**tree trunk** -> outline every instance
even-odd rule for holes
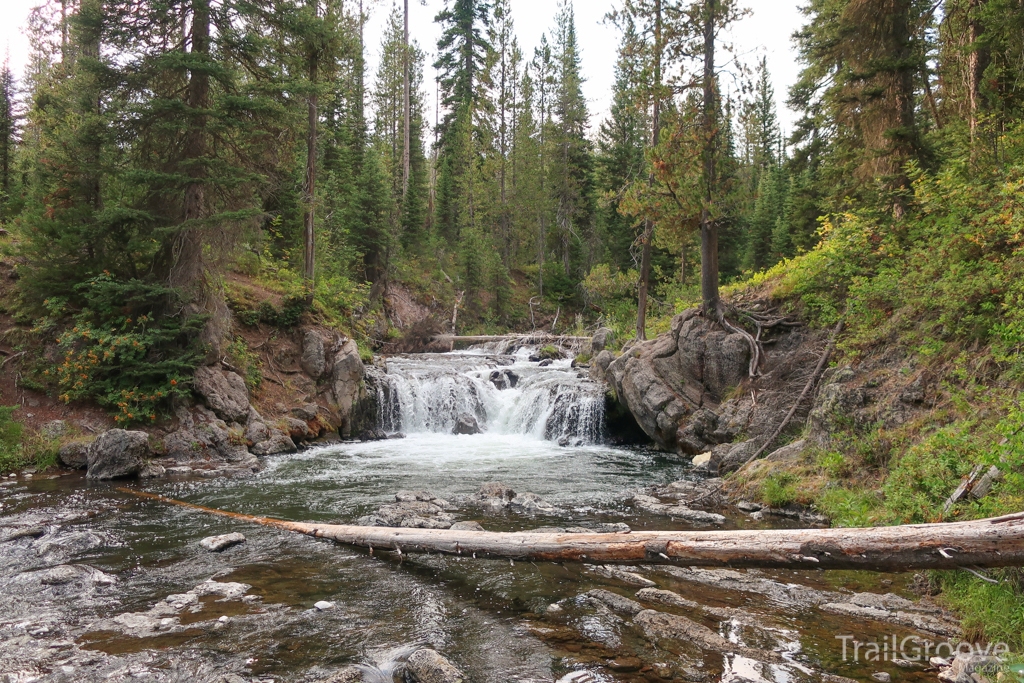
[[[318,117],[318,95],[316,91],[318,75],[318,55],[311,52],[309,59],[309,69],[310,87],[314,89],[309,96],[307,106],[308,121],[307,128],[306,188],[304,222],[304,283],[307,290],[306,295],[307,303],[312,303],[315,291],[315,203]]]
[[[206,115],[195,113],[208,109],[210,87],[209,72],[204,66],[190,70],[186,96],[187,107],[191,111],[184,142],[183,156],[188,165],[189,181],[184,188],[182,210],[182,226],[175,238],[169,280],[170,286],[183,289],[185,294],[195,301],[201,296],[202,280],[204,272],[202,241],[202,227],[198,224],[205,216],[205,165],[199,161],[206,155]],[[209,0],[192,0],[193,13],[191,31],[191,53],[208,59],[210,48],[210,21]]]
[[[969,46],[967,72],[968,82],[969,126],[972,148],[975,142],[979,114],[981,109],[981,97],[980,88],[984,70],[986,66],[986,56],[978,44],[982,31],[979,15],[984,0],[969,0],[967,9],[968,35]]]
[[[641,269],[638,296],[637,327],[637,339],[646,340],[646,313],[651,263],[651,255],[654,225],[651,220],[645,218],[642,240]],[[654,72],[651,147],[657,147],[660,134],[660,99],[662,52],[662,9],[661,0],[655,0],[654,57]],[[653,170],[649,173],[648,182],[649,187],[653,186],[654,176]]]
[[[410,176],[411,105],[410,84],[410,58],[409,35],[409,15],[408,0],[404,0],[403,67],[404,126],[403,137],[404,141],[403,148],[403,175],[402,196],[404,201],[408,191]]]
[[[722,315],[719,293],[718,236],[717,226],[711,210],[716,182],[716,172],[715,157],[717,145],[717,135],[714,58],[715,54],[715,24],[716,0],[705,0],[704,36],[703,99],[703,170],[705,190],[704,203],[700,219],[701,241],[701,289],[704,315],[718,320]]]
[[[622,564],[675,564],[684,566],[812,569],[852,569],[880,571],[982,567],[1024,566],[1024,513],[967,522],[863,528],[705,531],[637,531],[629,533],[594,533],[572,534],[525,532],[499,532],[373,527],[292,522],[208,508],[122,487],[121,492],[241,521],[305,534],[376,551],[399,553],[441,553],[471,557],[503,558],[526,561],[579,561]]]

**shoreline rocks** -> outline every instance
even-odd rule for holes
[[[146,432],[113,429],[101,434],[87,449],[87,478],[93,480],[105,480],[130,477],[138,474],[152,454],[149,442],[149,436]]]

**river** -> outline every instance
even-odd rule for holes
[[[35,528],[34,534],[0,543],[0,681],[223,681],[322,681],[344,666],[359,666],[366,681],[393,681],[403,659],[417,646],[428,645],[458,664],[473,681],[632,681],[683,680],[776,682],[818,680],[823,670],[864,680],[875,671],[889,671],[902,680],[932,680],[923,671],[884,664],[842,661],[837,635],[850,633],[863,640],[916,633],[903,628],[824,613],[786,586],[799,585],[818,591],[863,590],[906,594],[907,577],[845,572],[746,572],[762,584],[726,588],[702,578],[654,568],[640,575],[699,604],[737,615],[727,618],[692,609],[687,615],[736,644],[778,653],[777,663],[650,641],[621,615],[579,595],[599,587],[630,598],[638,588],[584,566],[367,553],[299,535],[234,522],[131,497],[110,483],[90,483],[76,473],[9,478],[0,489],[0,524],[6,532]],[[392,501],[401,490],[425,490],[457,506],[454,516],[499,531],[625,523],[634,528],[688,529],[683,523],[638,512],[630,504],[631,493],[695,475],[686,464],[650,449],[609,446],[603,430],[604,390],[563,358],[541,368],[526,349],[510,355],[487,351],[390,358],[381,392],[381,426],[406,438],[315,447],[296,454],[266,458],[262,472],[248,479],[168,479],[130,485],[205,506],[294,520],[349,523]],[[543,514],[473,507],[470,499],[483,483],[496,481],[540,496],[554,507]],[[198,543],[206,536],[238,531],[248,540],[222,553],[207,553]],[[726,527],[755,528],[764,524],[731,510]],[[452,435],[456,423],[471,415],[483,433]],[[246,584],[236,590],[199,588],[209,581]]]

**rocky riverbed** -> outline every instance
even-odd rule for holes
[[[928,663],[842,661],[840,634],[866,642],[892,637],[937,641],[956,637],[958,625],[937,606],[911,591],[913,577],[836,572],[730,571],[666,567],[515,563],[447,557],[365,553],[295,534],[240,524],[135,498],[106,483],[95,483],[73,473],[62,476],[13,477],[0,487],[0,671],[7,681],[358,681],[631,681],[757,681],[868,680],[875,673],[901,680],[937,680]],[[731,507],[686,506],[709,485],[687,468],[652,451],[593,447],[566,449],[545,441],[474,436],[412,435],[406,440],[335,446],[267,460],[263,471],[246,479],[177,478],[144,484],[145,488],[210,506],[283,518],[424,527],[504,530],[624,531],[628,528],[743,528],[807,524],[787,516],[761,515]]]

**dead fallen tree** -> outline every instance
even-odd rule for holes
[[[883,571],[1014,566],[1024,566],[1024,513],[966,522],[864,528],[713,531],[642,531],[627,533],[570,534],[521,532],[512,533],[320,524],[287,521],[209,508],[122,487],[124,493],[241,521],[296,532],[345,544],[396,554],[437,552],[455,555],[539,561],[579,561],[630,564],[675,564],[687,566],[786,568],[857,569]]]
[[[514,341],[526,345],[533,345],[545,343],[558,344],[577,344],[590,341],[592,337],[586,337],[563,335],[537,334],[507,334],[505,335],[482,335],[472,336],[438,335],[432,338],[432,341],[440,343],[460,343],[475,344],[499,341]]]

